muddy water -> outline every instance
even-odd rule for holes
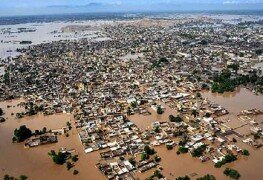
[[[155,111],[151,108],[150,107],[146,109],[152,114],[148,115],[137,114],[129,116],[129,120],[131,120],[133,122],[142,130],[150,129],[151,127],[151,123],[158,121],[162,122],[170,120],[169,119],[169,115],[173,115],[176,116],[177,114],[176,110],[173,109],[163,103],[161,103],[165,108],[165,109],[164,113],[160,115]]]
[[[190,178],[192,174],[198,174],[193,177],[193,179],[194,179],[198,177],[203,176],[209,173],[210,174],[214,175],[218,179],[226,179],[223,174],[223,168],[219,169],[215,168],[214,167],[213,163],[211,161],[203,163],[199,160],[195,158],[192,158],[190,154],[189,153],[185,154],[177,155],[176,152],[178,147],[176,147],[172,150],[167,150],[165,146],[160,146],[162,147],[156,147],[157,154],[162,158],[162,160],[160,164],[163,169],[163,175],[164,175],[169,179],[174,179],[179,176],[183,176],[188,175]]]
[[[241,110],[248,109],[256,108],[262,110],[263,110],[263,95],[256,95],[250,91],[244,88],[238,88],[237,91],[230,93],[219,94],[208,92],[202,93],[203,97],[208,98],[208,100],[212,101],[224,107],[229,111],[229,115],[225,117],[232,120],[226,124],[232,127],[237,127],[245,123],[238,120],[237,115]],[[241,173],[241,179],[262,179],[263,173],[262,169],[263,163],[263,152],[262,148],[260,149],[255,149],[239,141],[238,141],[237,145],[243,149],[248,149],[251,155],[248,157],[241,157],[235,162],[227,166],[236,169]],[[250,133],[250,127],[251,126],[247,125],[237,129],[237,132],[240,132],[242,134],[246,134]],[[251,117],[261,124],[258,126],[262,127],[262,123],[263,117],[262,115],[258,116],[253,116]],[[238,139],[237,137],[234,138]]]
[[[209,99],[209,100],[214,102],[224,107],[231,113],[237,115],[241,111],[245,109],[250,109],[255,108],[263,110],[263,96],[261,95],[256,95],[250,91],[244,88],[239,88],[234,92],[229,92],[221,94],[208,92],[203,92],[202,95],[204,97]]]
[[[49,129],[54,129],[64,127],[68,121],[72,119],[72,115],[63,114],[48,116],[39,115],[26,118],[19,120],[15,119],[11,114],[13,112],[17,112],[22,111],[22,108],[16,107],[7,108],[6,105],[15,105],[23,100],[15,100],[17,101],[1,102],[0,107],[4,109],[6,121],[0,125],[0,135],[1,139],[0,144],[0,178],[7,174],[18,177],[22,174],[27,175],[31,179],[74,179],[72,178],[81,179],[105,179],[94,166],[99,158],[99,153],[92,153],[88,155],[84,153],[82,144],[80,142],[75,128],[71,131],[69,137],[61,136],[58,137],[58,143],[54,144],[40,146],[35,148],[26,149],[23,147],[23,143],[19,144],[13,144],[11,140],[13,136],[13,130],[21,125],[25,125],[33,130],[34,129],[41,129],[46,126]],[[54,150],[58,151],[61,147],[65,147],[68,149],[75,149],[79,156],[79,161],[75,164],[77,165],[68,172],[65,165],[60,166],[53,163],[51,159],[47,154],[50,150]],[[75,176],[72,173],[73,169],[78,169],[79,174]]]

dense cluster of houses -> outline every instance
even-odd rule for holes
[[[6,65],[6,74],[0,79],[0,100],[23,97],[32,104],[26,106],[26,113],[17,114],[17,118],[41,112],[47,115],[64,112],[73,113],[80,140],[86,153],[100,152],[101,159],[106,160],[96,165],[101,172],[110,179],[117,178],[128,178],[133,176],[131,172],[136,169],[141,172],[157,167],[158,163],[151,158],[147,160],[140,160],[133,164],[126,157],[135,157],[139,154],[144,153],[144,148],[149,143],[151,147],[162,145],[185,148],[191,154],[198,152],[198,158],[202,161],[211,160],[216,163],[231,153],[238,154],[243,151],[229,138],[232,134],[243,139],[243,136],[217,118],[229,114],[225,108],[202,97],[200,91],[205,90],[210,87],[213,75],[219,73],[230,64],[239,63],[240,69],[238,73],[245,73],[254,69],[261,73],[260,69],[255,69],[252,64],[262,60],[262,56],[256,54],[253,48],[257,47],[258,39],[263,37],[256,37],[260,29],[240,29],[235,26],[222,23],[217,26],[220,21],[207,18],[193,19],[181,22],[177,20],[171,23],[157,24],[149,21],[146,26],[139,25],[135,22],[117,22],[104,28],[105,33],[111,38],[104,41],[89,41],[84,39],[77,41],[60,41],[32,46],[24,50],[24,54],[15,58]],[[156,113],[160,107],[166,113],[165,105],[170,107],[183,120],[172,122],[168,118],[166,122],[155,121],[150,128],[144,131],[129,119],[130,115],[141,114],[147,116],[151,113],[147,110],[150,106]],[[29,139],[26,145],[30,147],[58,140],[53,136],[45,136]],[[256,124],[251,124],[256,133],[262,132]],[[255,139],[242,140],[247,144],[255,143]],[[245,51],[241,56],[240,51]],[[113,160],[110,164],[107,160]],[[233,71],[234,77],[237,72]]]

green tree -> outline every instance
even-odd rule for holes
[[[246,156],[249,156],[250,155],[249,151],[245,149],[246,150],[243,150],[242,154]]]
[[[4,112],[3,111],[1,107],[0,109],[0,116],[2,116]]]
[[[163,178],[164,177],[159,170],[155,170],[153,174],[153,176],[158,178],[159,179]]]
[[[52,150],[47,154],[52,157],[53,162],[60,165],[64,164],[66,161],[67,157],[66,153],[59,152],[57,153],[53,150]]]
[[[149,159],[149,155],[148,154],[144,152],[144,153],[141,154],[141,160],[143,160],[143,161],[147,159]]]
[[[73,164],[71,162],[67,161],[66,164],[67,170],[70,170],[73,166]]]
[[[78,160],[78,155],[74,155],[72,158],[73,163],[74,162],[77,162]]]
[[[149,155],[151,155],[155,154],[155,150],[153,148],[149,148],[151,147],[147,145],[144,147],[144,152]]]
[[[208,174],[202,177],[197,178],[197,180],[216,180],[215,176]]]
[[[196,111],[198,110],[193,109],[191,115],[193,115],[195,118],[199,113]]]
[[[20,175],[19,179],[21,180],[25,180],[29,178],[28,177],[24,175]]]
[[[163,110],[161,107],[162,106],[157,106],[157,114],[163,114],[164,111]]]
[[[241,176],[237,170],[229,168],[226,168],[224,171],[224,173],[225,175],[230,177],[234,179],[239,179]]]
[[[176,180],[191,180],[189,176],[185,175],[187,176],[181,177],[177,177]]]
[[[78,170],[74,170],[73,173],[73,175],[76,175],[80,172]]]
[[[19,129],[15,129],[14,131],[14,135],[19,143],[20,142],[21,142],[25,140],[26,139],[30,138],[32,135],[32,131],[24,125],[21,125]]]

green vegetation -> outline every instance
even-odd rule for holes
[[[157,125],[154,129],[155,134],[156,133],[160,133],[160,127],[158,126]]]
[[[176,117],[172,115],[169,115],[169,120],[170,122],[174,122],[179,123],[183,121],[181,117],[177,116]]]
[[[236,71],[240,70],[239,69],[239,64],[235,63],[233,64],[231,64],[227,66],[227,68],[232,69]]]
[[[208,85],[209,84],[203,83],[201,88],[204,90],[209,90],[210,89]]]
[[[172,147],[174,146],[170,145],[167,144],[166,146],[167,150],[172,150],[174,148]]]
[[[181,177],[177,177],[176,180],[191,180],[191,178],[190,177],[186,175],[187,176]]]
[[[255,52],[255,54],[259,56],[260,55],[262,55],[263,51],[262,49],[257,49]]]
[[[5,176],[4,174],[3,180],[27,180],[28,178],[28,177],[24,175],[20,175],[19,178],[16,178],[12,176],[6,174]]]
[[[178,148],[178,151],[181,153],[187,153],[188,152],[188,148],[181,146]]]
[[[130,158],[129,161],[134,167],[136,164],[136,160],[134,158]]]
[[[75,155],[71,158],[73,162],[77,162],[79,158],[78,159],[78,155]]]
[[[228,69],[224,69],[221,73],[220,75],[215,75],[213,79],[212,87],[211,88],[212,92],[224,93],[225,92],[234,91],[235,88],[240,85],[247,85],[248,83],[252,84],[255,90],[260,93],[263,93],[263,78],[258,76],[255,71],[251,72],[247,75],[240,75],[231,78],[231,71]],[[233,69],[238,69],[238,66],[234,64],[232,65],[228,65]]]
[[[151,68],[158,68],[165,64],[169,64],[167,63],[169,62],[167,58],[164,57],[160,58],[160,59],[153,62]]]
[[[149,159],[149,155],[144,152],[141,154],[141,160],[143,161]]]
[[[210,113],[206,113],[205,116],[206,117],[208,118],[212,116],[211,115]]]
[[[185,132],[186,131],[180,130],[175,130],[173,134],[174,137],[182,136]]]
[[[27,114],[30,116],[35,115],[39,112],[43,111],[44,110],[44,106],[42,105],[36,105],[32,102],[28,102],[27,104],[26,102],[25,109],[27,109]]]
[[[229,154],[225,156],[222,160],[218,162],[214,165],[216,168],[220,168],[221,166],[225,164],[230,163],[237,160],[237,157],[236,156],[232,154]]]
[[[41,135],[46,133],[47,132],[47,128],[45,127],[41,130],[35,130],[34,135]]]
[[[0,109],[0,115],[1,117],[4,113],[1,107]]]
[[[203,145],[202,145],[192,151],[192,153],[191,153],[193,157],[199,157],[203,155],[203,153],[206,149],[207,144],[206,146],[205,144]]]
[[[225,91],[229,92],[230,91],[234,91],[235,87],[235,84],[233,79],[230,79],[231,75],[231,74],[230,70],[226,69],[225,70],[224,69],[220,75],[216,75],[213,79],[214,82],[212,84],[212,88],[211,86],[212,92],[224,93]]]
[[[71,162],[67,161],[66,164],[67,170],[70,170],[73,166],[73,164]]]
[[[216,180],[215,176],[208,174],[202,177],[197,178],[197,180]]]
[[[250,155],[249,151],[245,149],[246,150],[243,150],[242,154],[245,156],[249,156]]]
[[[54,163],[61,165],[65,163],[67,158],[67,154],[65,153],[59,152],[56,154],[57,153],[53,150],[50,150],[52,151],[47,154],[50,156],[51,156]]]
[[[200,113],[196,111],[198,110],[193,109],[191,115],[195,116],[193,117],[198,117],[196,116]]]
[[[237,141],[234,137],[232,140],[235,144]]]
[[[226,168],[224,171],[224,173],[225,175],[230,177],[234,179],[239,179],[241,175],[240,175],[238,171],[230,168]]]
[[[24,125],[23,125],[18,129],[16,129],[15,128],[14,133],[13,141],[22,142],[27,139],[31,137],[32,135],[32,134],[31,130]]]
[[[28,179],[28,177],[24,175],[20,175],[19,180],[24,180]]]
[[[147,145],[144,147],[144,152],[149,155],[152,155],[156,153],[154,149],[153,148],[149,148],[151,147]]]
[[[136,108],[138,105],[137,101],[133,101],[132,103],[131,101],[131,106],[132,108]]]
[[[200,92],[197,92],[196,95],[197,98],[201,98],[202,96]]]
[[[164,177],[159,170],[155,170],[153,174],[153,175],[146,179],[148,180],[152,180],[157,178],[158,179],[164,178]]]
[[[73,175],[76,175],[80,172],[78,170],[74,170],[73,173]]]
[[[3,79],[4,77],[4,83],[8,85],[9,83],[10,85],[10,74],[11,73],[7,72],[5,73]]]
[[[161,157],[160,157],[156,155],[155,154],[154,159],[156,162],[160,162],[161,161]]]
[[[157,114],[159,114],[159,115],[164,113],[164,110],[160,107],[162,106],[157,106]]]

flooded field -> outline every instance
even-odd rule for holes
[[[229,92],[221,94],[208,92],[203,92],[202,95],[205,98],[222,106],[227,109],[230,113],[230,114],[237,115],[241,111],[245,109],[250,109],[255,108],[263,110],[263,96],[261,95],[256,95],[250,91],[244,88],[239,88],[234,92]]]
[[[66,165],[55,165],[47,154],[52,150],[58,151],[62,146],[68,149],[75,149],[80,159],[72,169],[77,169],[79,173],[76,178],[79,179],[104,179],[104,178],[95,167],[95,165],[99,158],[99,154],[95,152],[88,155],[84,153],[82,145],[78,137],[77,131],[75,128],[69,133],[69,137],[62,136],[58,136],[58,143],[46,145],[28,149],[24,148],[23,143],[19,144],[13,144],[12,141],[13,133],[14,129],[24,124],[32,130],[45,128],[49,129],[54,129],[64,127],[67,121],[72,120],[72,115],[62,114],[48,116],[38,115],[18,120],[11,115],[12,112],[19,112],[23,109],[15,105],[23,100],[14,100],[16,101],[2,102],[0,103],[0,107],[4,109],[6,121],[0,125],[0,136],[2,140],[0,142],[0,150],[1,154],[0,159],[0,178],[7,174],[18,177],[22,174],[27,176],[31,179],[72,179],[74,175],[72,173],[73,170],[67,171]],[[16,106],[14,107],[7,108],[7,105]]]
[[[41,23],[35,23],[12,25],[5,25],[0,26],[0,58],[5,58],[9,56],[14,57],[20,54],[15,50],[18,48],[24,48],[33,45],[55,41],[64,40],[75,40],[83,38],[91,39],[98,38],[99,41],[106,39],[107,40],[108,38],[99,35],[100,33],[100,26],[111,23],[110,21],[87,21],[83,22],[63,22]],[[31,44],[21,44],[20,41],[31,41]]]
[[[150,129],[152,123],[158,121],[162,122],[170,120],[169,119],[169,115],[173,115],[176,116],[177,114],[176,110],[173,109],[163,103],[162,104],[165,109],[163,114],[160,115],[155,111],[151,108],[147,108],[148,112],[150,112],[150,115],[147,115],[137,114],[129,116],[129,120],[130,120],[134,123],[142,130]]]

